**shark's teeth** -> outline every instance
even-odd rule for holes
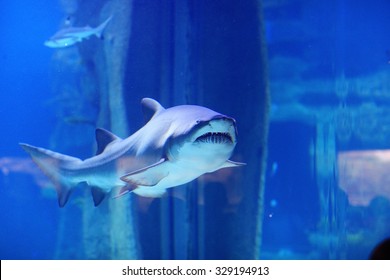
[[[224,143],[234,143],[230,134],[225,132],[209,132],[199,136],[196,140],[196,142],[211,143],[219,144]]]

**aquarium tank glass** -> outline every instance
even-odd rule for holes
[[[297,0],[158,0],[43,0],[39,1],[4,1],[0,27],[3,42],[0,46],[0,128],[0,259],[63,259],[68,260],[147,259],[370,259],[376,246],[390,237],[390,99],[390,2],[386,0],[363,1],[341,0],[320,1]]]

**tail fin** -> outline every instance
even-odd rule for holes
[[[78,183],[70,181],[63,173],[67,168],[73,164],[80,162],[81,160],[77,158],[68,156],[45,149],[32,146],[24,143],[20,143],[20,145],[32,158],[32,159],[48,177],[49,177],[56,187],[58,198],[58,202],[60,207],[64,207],[68,200],[72,190]]]
[[[102,34],[104,30],[112,18],[112,16],[110,16],[107,20],[102,23],[97,27],[95,29],[95,35],[99,38],[103,37],[102,36]]]

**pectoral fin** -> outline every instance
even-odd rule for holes
[[[221,168],[234,167],[238,167],[246,165],[246,163],[236,162],[229,160],[227,160],[221,167]]]
[[[229,160],[226,161],[219,167],[209,172],[210,173],[224,168],[237,167],[243,166],[247,164],[246,163],[236,162]]]
[[[127,194],[132,192],[133,191],[137,188],[137,186],[130,184],[129,184],[124,187],[120,188],[118,193],[112,197],[115,198],[113,199],[119,198]]]
[[[162,179],[168,176],[169,172],[167,168],[168,163],[166,159],[162,158],[160,161],[144,168],[135,171],[127,174],[119,178],[126,183],[135,185],[140,186],[154,186],[158,184]]]

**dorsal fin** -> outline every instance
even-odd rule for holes
[[[107,146],[108,145],[114,141],[122,140],[121,138],[106,130],[101,128],[97,128],[95,132],[96,136],[97,146],[97,150],[96,155],[100,154],[104,151]]]
[[[143,116],[144,114],[144,119],[145,123],[152,119],[156,114],[157,113],[165,109],[160,103],[153,99],[149,98],[143,98],[141,102],[142,106]]]

